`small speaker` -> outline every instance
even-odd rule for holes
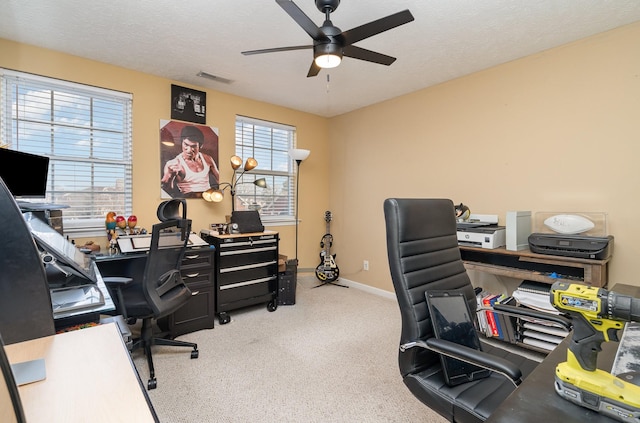
[[[264,227],[261,222],[259,214],[257,210],[248,210],[246,211],[233,211],[231,217],[230,222],[233,224],[237,224],[239,233],[256,233],[264,231]]]
[[[516,251],[523,250],[528,248],[528,238],[531,233],[531,211],[508,211],[506,215],[506,250]]]

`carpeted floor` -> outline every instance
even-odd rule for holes
[[[396,302],[355,288],[343,288],[329,285],[313,288],[319,283],[313,274],[299,274],[295,306],[281,306],[274,312],[268,312],[265,305],[255,306],[231,312],[231,322],[222,326],[217,322],[214,329],[195,332],[177,338],[198,343],[200,354],[198,359],[192,360],[188,349],[155,346],[154,355],[158,388],[148,392],[160,420],[167,423],[190,422],[429,422],[440,423],[446,421],[413,397],[402,382],[397,365],[397,351],[400,332],[400,317]],[[141,351],[135,351],[133,357],[145,386],[148,375],[146,361]]]

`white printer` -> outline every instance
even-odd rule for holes
[[[506,246],[506,229],[504,226],[500,226],[493,224],[489,224],[485,222],[477,222],[473,223],[458,223],[457,232],[458,245],[488,249],[493,249]]]

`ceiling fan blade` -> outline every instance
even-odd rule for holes
[[[357,42],[369,37],[394,28],[410,22],[415,19],[409,10],[405,10],[388,16],[348,30],[343,32],[342,35],[345,41],[345,45],[349,45]]]
[[[329,40],[326,36],[314,22],[292,1],[288,0],[275,0],[294,20],[301,27],[316,41],[325,40]]]
[[[268,53],[287,51],[307,49],[313,48],[313,45],[306,45],[302,46],[295,46],[275,48],[263,49],[257,50],[243,51],[242,54],[245,55],[250,55]]]
[[[316,61],[313,61],[310,67],[308,72],[307,77],[312,77],[317,76],[321,69],[315,62]]]
[[[355,46],[351,45],[343,47],[343,56],[345,56],[370,62],[372,62],[389,66],[396,60],[396,58],[386,55],[362,48]]]

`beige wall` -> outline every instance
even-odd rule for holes
[[[392,292],[387,262],[382,202],[387,197],[444,197],[469,205],[474,213],[499,214],[502,224],[507,210],[608,212],[610,233],[615,236],[615,251],[610,270],[610,281],[640,285],[633,262],[640,256],[640,231],[637,159],[640,155],[640,56],[638,48],[640,24],[635,24],[327,120],[296,111],[208,90],[208,125],[219,127],[221,171],[231,173],[224,159],[233,154],[233,126],[235,113],[295,125],[298,130],[298,147],[312,149],[311,157],[301,166],[299,259],[301,268],[314,268],[319,262],[319,242],[324,232],[324,211],[332,210],[333,251],[344,278]],[[0,66],[126,91],[134,93],[134,207],[142,222],[154,221],[156,205],[160,202],[158,184],[158,120],[170,118],[168,102],[171,81],[66,55],[0,40]],[[230,212],[230,203],[215,205],[189,199],[189,214],[198,229]],[[281,251],[294,256],[294,227],[281,227]],[[370,261],[370,271],[362,271],[362,261]]]
[[[615,236],[615,251],[609,274],[611,282],[640,285],[636,263],[640,254],[640,182],[638,161],[640,152],[640,23],[519,60],[331,119],[329,139],[332,151],[330,205],[334,213],[335,250],[343,277],[392,292],[387,262],[382,203],[386,197],[444,197],[467,204],[474,213],[499,214],[502,225],[508,210],[608,212],[610,233]],[[370,261],[370,271],[362,271],[363,259]]]
[[[159,120],[170,118],[171,84],[177,82],[72,56],[0,39],[0,67],[21,71],[133,93],[133,187],[134,213],[138,216],[139,226],[148,228],[157,221],[156,214],[157,205],[161,202],[159,181],[160,175]],[[300,198],[299,257],[301,267],[315,267],[318,262],[318,242],[326,230],[322,214],[328,206],[328,187],[325,182],[328,178],[327,120],[317,116],[198,87],[190,87],[207,92],[207,125],[219,128],[219,157],[222,180],[229,180],[232,172],[227,159],[234,154],[234,127],[236,114],[293,125],[297,128],[297,147],[312,149],[310,157],[303,163],[304,168],[300,176]],[[218,204],[191,198],[188,202],[188,215],[193,221],[193,227],[196,232],[214,222],[222,222],[231,209],[230,198]],[[290,257],[295,257],[295,226],[269,227],[281,233],[280,251]]]

